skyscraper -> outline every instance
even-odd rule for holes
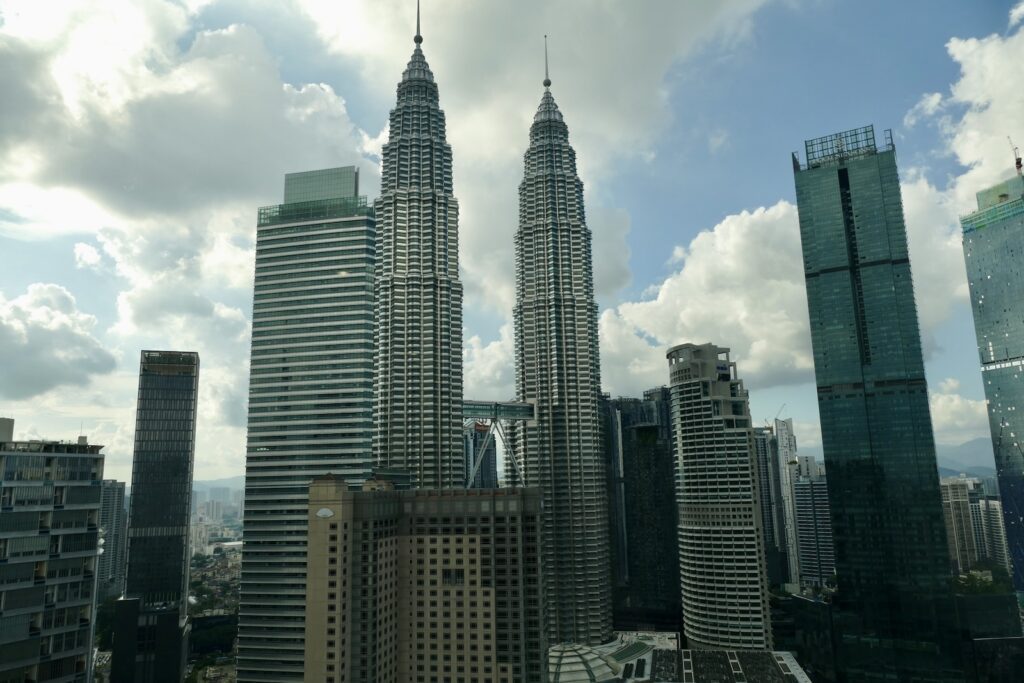
[[[675,460],[672,438],[669,391],[666,386],[646,390],[642,399],[622,398],[602,400],[609,479],[609,514],[612,555],[613,624],[617,631],[678,631],[681,623],[679,584],[676,508],[674,500],[674,480]]]
[[[771,426],[753,428],[755,461],[757,465],[761,515],[768,577],[770,586],[784,583],[788,580],[787,567],[787,542],[778,450],[778,442]]]
[[[682,344],[668,350],[672,419],[676,457],[676,501],[678,508],[678,542],[684,636],[691,649],[772,649],[772,645],[757,466],[753,451],[753,436],[747,393],[726,348],[709,345]]]
[[[359,194],[358,171],[354,166],[287,174],[285,180],[285,204],[261,208],[258,213],[244,510],[244,542],[239,615],[238,675],[240,681],[300,681],[303,672],[307,502],[309,481],[315,476],[331,473],[356,479],[367,477],[371,468],[373,337],[374,316],[372,290],[375,233],[373,211]]]
[[[826,478],[814,460],[810,459],[810,468],[800,467],[793,483],[793,495],[796,523],[796,533],[795,544],[797,549],[799,565],[799,582],[801,586],[822,587],[833,580],[835,565],[831,518]]]
[[[597,644],[612,638],[608,508],[598,403],[600,392],[597,316],[591,261],[591,235],[585,221],[582,183],[577,174],[575,153],[568,140],[568,129],[550,91],[550,80],[545,78],[543,95],[531,127],[529,147],[524,156],[524,177],[520,187],[519,225],[515,237],[516,278],[515,331],[516,387],[518,401],[536,403],[536,422],[523,424],[514,434],[524,485],[541,489],[545,506],[545,579],[549,643]],[[507,479],[515,482],[514,472],[507,469]]]
[[[0,680],[46,682],[91,680],[93,638],[96,610],[95,577],[98,549],[98,531],[103,465],[102,446],[89,444],[84,436],[73,442],[43,441],[13,441],[13,420],[0,419]]]
[[[978,210],[962,218],[963,243],[973,315],[985,392],[1007,543],[1013,568],[1012,575],[1015,591],[1024,593],[1024,446],[1024,379],[1021,375],[1024,356],[1024,276],[1018,265],[1024,252],[1024,179],[1021,175],[1021,160],[1017,158],[1017,175],[977,194]]]
[[[840,669],[849,681],[889,679],[943,681],[962,678],[932,428],[894,147],[888,134],[883,148],[877,148],[872,126],[806,141],[806,164],[793,160],[821,427],[835,546],[838,590],[836,598]]]
[[[113,683],[178,683],[183,679],[188,649],[189,534],[200,356],[193,352],[141,351],[132,476],[132,490],[128,534],[128,561],[124,597],[116,603],[111,676]]]
[[[794,591],[800,584],[800,571],[797,530],[796,510],[793,485],[797,475],[798,461],[797,446],[792,419],[788,418],[783,420],[775,419],[774,430],[776,437],[781,499],[780,507],[781,527],[783,535],[782,546],[786,554],[787,582]]]
[[[954,572],[964,574],[976,566],[979,559],[978,547],[971,507],[971,483],[966,478],[951,477],[942,479],[940,483],[944,517],[951,564]]]
[[[101,487],[101,502],[99,522],[103,535],[103,552],[98,559],[97,583],[98,603],[110,597],[119,597],[124,590],[125,569],[127,546],[127,512],[125,508],[125,483],[112,480],[103,480]]]
[[[373,454],[380,467],[408,469],[418,486],[426,488],[464,487],[462,420],[463,377],[462,362],[462,290],[458,269],[458,203],[452,189],[452,151],[446,141],[445,116],[439,105],[438,87],[422,52],[418,18],[414,51],[397,89],[397,103],[390,115],[389,141],[384,145],[381,195],[374,204],[378,225],[374,294],[376,320],[373,422]]]

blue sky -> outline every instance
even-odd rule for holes
[[[938,442],[953,445],[988,434],[955,217],[972,208],[974,192],[1012,172],[1007,134],[1024,141],[1019,114],[1024,104],[1024,4],[991,0],[865,1],[814,0],[706,2],[458,2],[424,2],[424,50],[438,80],[455,162],[455,193],[461,204],[461,262],[466,291],[466,394],[478,399],[512,395],[512,234],[529,121],[541,95],[543,33],[551,34],[552,91],[567,119],[585,183],[600,309],[604,386],[615,395],[632,395],[666,380],[664,349],[687,340],[730,346],[750,390],[754,419],[793,416],[800,442],[811,448],[819,441],[790,160],[805,139],[867,124],[894,129]],[[138,351],[142,348],[192,347],[204,357],[196,477],[225,476],[242,472],[255,209],[280,200],[283,172],[355,163],[364,169],[364,190],[376,192],[378,154],[398,78],[412,48],[413,2],[164,0],[39,3],[0,0],[1,89],[10,95],[0,114],[0,356],[19,360],[0,369],[0,415],[15,416],[18,437],[70,438],[82,430],[108,446],[108,476],[129,476]]]

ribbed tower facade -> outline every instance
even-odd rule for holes
[[[575,153],[568,140],[568,129],[549,89],[550,81],[545,79],[545,90],[531,129],[520,196],[520,222],[515,238],[516,269],[515,342],[517,400],[535,403],[537,419],[517,429],[514,446],[522,477],[509,470],[509,480],[542,489],[544,502],[544,573],[549,644],[568,642],[595,644],[612,638],[612,611],[607,497],[599,415],[600,376],[597,317],[591,262],[591,234],[585,222],[582,182],[577,175]]]
[[[422,39],[417,29],[415,50],[398,86],[396,107],[391,111],[389,141],[384,146],[381,196],[374,202],[377,219],[377,261],[375,271],[375,375],[373,453],[379,466],[404,468],[412,474],[414,485],[424,488],[464,487],[462,419],[462,285],[458,277],[458,204],[452,189],[452,152],[446,141],[444,112],[439,107],[438,88],[421,49]]]

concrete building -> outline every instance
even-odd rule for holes
[[[758,475],[753,450],[753,436],[747,394],[726,349],[710,344],[682,344],[668,350],[672,419],[676,457],[676,502],[678,506],[678,539],[684,637],[691,648],[767,650],[772,647],[767,578],[762,529]]]
[[[773,586],[783,584],[789,581],[788,568],[788,542],[785,523],[785,504],[788,499],[783,497],[781,472],[782,468],[779,463],[778,442],[771,426],[755,427],[753,431],[755,460],[757,464],[762,526],[769,584]]]
[[[359,172],[354,166],[287,174],[284,185],[285,204],[261,208],[258,215],[243,528],[245,543],[240,592],[238,666],[239,681],[294,681],[302,678],[307,499],[310,479],[332,471],[346,477],[365,478],[372,468],[373,278],[375,228],[373,212],[359,192]],[[217,490],[217,504],[225,494]]]
[[[796,522],[796,543],[800,568],[799,575],[801,587],[821,588],[834,582],[835,566],[835,557],[827,483],[826,477],[813,458],[809,458],[797,467],[798,475],[793,484],[793,494]]]
[[[1024,451],[1020,443],[1024,430],[1024,380],[1020,372],[1024,359],[1024,277],[1019,265],[1024,249],[1024,178],[1021,174],[1021,158],[1016,159],[1017,173],[1008,180],[977,193],[977,211],[961,218],[964,251],[971,301],[995,460],[996,472],[1015,590],[1024,593]]]
[[[805,141],[805,164],[792,155],[824,454],[834,534],[838,588],[835,598],[840,668],[848,680],[959,680],[963,673],[928,397],[895,152],[890,132],[880,147],[872,126]]]
[[[679,585],[676,506],[674,500],[674,450],[672,444],[669,391],[666,386],[645,391],[642,399],[632,398],[602,399],[602,409],[605,426],[609,500],[609,514],[612,555],[613,623],[616,631],[678,631],[681,625]]]
[[[940,486],[950,559],[953,571],[958,574],[964,574],[977,565],[979,558],[978,545],[975,533],[975,527],[971,507],[971,483],[964,478],[950,478],[941,479]]]
[[[0,681],[37,682],[91,681],[92,649],[96,609],[95,587],[99,548],[99,522],[103,467],[102,446],[89,444],[84,436],[73,442],[13,440],[13,420],[0,420]]]
[[[1004,525],[1005,515],[1000,500],[989,497],[982,497],[977,502],[972,504],[972,513],[975,529],[980,530],[976,536],[979,552],[979,558],[996,564],[1004,569],[1012,576],[1013,566]]]
[[[445,681],[538,683],[547,679],[540,551],[541,503],[539,492],[531,489],[397,490],[389,480],[368,480],[360,486],[332,476],[317,477],[310,486],[308,516],[309,545],[305,623],[305,681],[312,683],[421,683]]]
[[[97,582],[98,604],[111,597],[121,597],[124,587],[127,553],[127,530],[128,514],[125,505],[125,483],[112,480],[103,480],[101,488],[100,528],[103,540],[103,550],[98,561]]]
[[[545,78],[542,98],[530,129],[530,144],[524,156],[524,176],[519,188],[519,225],[515,235],[516,297],[514,312],[517,401],[536,404],[536,420],[518,425],[512,441],[522,473],[506,465],[506,481],[541,489],[545,503],[545,578],[549,641],[556,643],[598,644],[612,638],[612,601],[606,477],[599,409],[600,385],[597,315],[593,284],[591,234],[585,219],[583,185],[577,173],[575,153],[569,142],[568,129],[550,91],[550,80]]]
[[[797,523],[794,493],[794,483],[799,474],[799,458],[796,439],[791,417],[783,420],[774,419],[774,431],[776,436],[781,499],[782,545],[786,552],[787,585],[790,590],[797,591],[801,583],[798,544],[797,537]]]
[[[132,476],[132,491],[128,533],[128,559],[124,596],[116,603],[111,674],[111,683],[179,683],[183,679],[188,649],[189,532],[200,358],[195,352],[141,351]]]
[[[463,373],[462,314],[463,288],[459,278],[458,203],[453,194],[451,149],[446,140],[444,112],[439,107],[438,87],[422,51],[418,20],[414,51],[398,85],[396,107],[390,112],[389,141],[383,146],[381,196],[373,203],[377,219],[377,260],[374,275],[374,304],[376,309],[373,422],[373,453],[378,466],[410,471],[418,486],[425,488],[465,487],[462,424]]]

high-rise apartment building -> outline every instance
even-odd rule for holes
[[[303,679],[307,502],[311,477],[331,473],[355,479],[367,477],[371,469],[373,366],[373,277],[375,238],[373,211],[359,194],[358,170],[350,167],[287,174],[285,182],[285,204],[260,208],[258,216],[243,529],[244,537],[239,614],[238,676],[240,681],[293,681]]]
[[[795,434],[791,417],[782,420],[774,419],[774,431],[776,438],[781,500],[779,513],[783,538],[782,546],[786,554],[786,574],[788,586],[794,590],[800,585],[800,569],[797,536],[797,523],[794,493],[794,483],[798,475],[799,459]]]
[[[519,188],[519,225],[515,235],[516,299],[514,314],[517,400],[536,404],[536,420],[518,426],[514,439],[524,485],[541,489],[545,504],[545,579],[549,641],[553,644],[568,642],[595,644],[611,640],[612,624],[607,492],[599,410],[600,382],[597,317],[591,258],[591,234],[586,224],[582,183],[577,174],[575,153],[568,140],[568,129],[550,91],[550,80],[545,78],[543,95],[531,127],[529,146],[524,156],[524,177]],[[515,482],[517,473],[506,468],[506,479]]]
[[[821,472],[813,459],[809,459],[810,467],[798,467],[798,474],[793,483],[793,497],[796,521],[796,544],[798,556],[800,585],[821,588],[834,581],[835,562],[830,510],[826,477]]]
[[[128,559],[124,595],[116,604],[111,672],[112,683],[178,683],[183,679],[188,651],[188,596],[190,556],[189,537],[200,356],[193,352],[141,351],[135,432],[127,555]]]
[[[996,471],[1015,590],[1024,593],[1024,447],[1024,380],[1020,372],[1024,359],[1024,278],[1019,266],[1019,259],[1024,253],[1024,179],[1021,175],[1021,160],[1017,158],[1017,175],[977,194],[978,209],[961,219],[967,274],[995,459]]]
[[[123,592],[126,566],[127,542],[127,511],[125,507],[125,483],[113,480],[103,480],[101,487],[101,504],[99,522],[103,540],[103,551],[98,560],[97,583],[98,603],[112,597],[120,597]]]
[[[771,426],[753,428],[753,438],[755,461],[757,465],[761,515],[768,577],[770,585],[779,585],[788,581],[787,542],[784,507],[786,501],[783,497],[778,442]]]
[[[678,508],[678,541],[684,635],[691,649],[772,649],[772,645],[757,466],[753,451],[753,435],[747,393],[727,349],[710,344],[682,344],[668,350],[672,420],[676,458],[676,501]]]
[[[463,373],[462,356],[462,285],[459,279],[458,204],[452,189],[452,151],[446,140],[445,116],[439,105],[438,87],[420,46],[422,42],[418,24],[414,51],[397,89],[397,103],[390,115],[389,139],[383,148],[381,195],[374,204],[378,225],[374,296],[376,312],[373,423],[373,453],[379,466],[409,470],[418,486],[426,488],[448,488],[465,486],[462,426]]]
[[[13,440],[13,419],[0,421],[0,681],[35,682],[91,681],[93,637],[96,609],[95,589],[99,542],[99,520],[103,466],[102,446],[89,444],[84,436],[73,442]]]
[[[972,505],[972,511],[975,521],[975,528],[980,530],[980,534],[976,534],[979,550],[979,558],[989,561],[1004,569],[1012,577],[1013,566],[1006,535],[1004,523],[1005,518],[1001,502],[997,499],[984,497]]]
[[[546,681],[546,644],[544,631],[540,551],[541,503],[539,492],[528,489],[398,490],[387,480],[368,480],[353,489],[343,479],[327,476],[314,479],[309,493],[309,554],[305,635],[305,681],[312,683],[424,683],[441,681],[531,683]]]
[[[950,477],[941,480],[940,487],[950,560],[953,571],[958,574],[964,574],[977,565],[979,558],[978,547],[971,507],[971,482],[964,478]]]
[[[793,162],[823,445],[835,547],[838,591],[835,597],[840,668],[846,680],[961,680],[962,673],[931,421],[895,154],[890,135],[879,149],[871,126],[806,141],[806,162],[802,165],[794,153]]]
[[[609,520],[612,554],[613,624],[617,631],[678,631],[681,623],[679,584],[676,507],[674,500],[674,474],[675,464],[670,414],[670,398],[667,386],[646,390],[642,399],[632,398],[603,399],[602,404],[609,484]]]
[[[464,436],[465,460],[465,471],[464,480],[468,488],[498,488],[496,435],[485,422],[473,421],[465,431]]]

